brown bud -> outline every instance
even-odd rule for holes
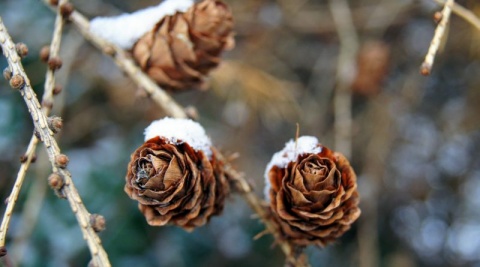
[[[13,76],[10,80],[10,86],[14,89],[21,89],[25,85],[25,81],[23,77],[21,75],[15,74],[17,75],[13,75]]]
[[[64,185],[64,180],[62,176],[58,173],[52,173],[48,178],[48,183],[51,188],[55,190],[61,190]]]
[[[57,6],[58,4],[58,0],[49,0],[50,5]]]
[[[12,77],[12,72],[9,67],[6,67],[3,71],[3,75],[5,79],[5,80],[9,81]]]
[[[60,154],[55,157],[55,164],[60,168],[65,168],[67,165],[69,161],[68,157],[67,156],[63,154]]]
[[[63,4],[60,7],[60,12],[63,18],[69,18],[69,16],[73,13],[74,9],[74,5],[68,2]]]
[[[42,138],[39,131],[36,129],[35,128],[33,133],[38,140],[42,140]]]
[[[443,16],[441,12],[437,11],[436,13],[435,11],[433,18],[435,23],[439,23],[442,20]]]
[[[0,257],[3,257],[7,255],[7,250],[5,246],[1,246],[3,247],[0,247]]]
[[[49,60],[50,54],[50,46],[48,45],[46,45],[42,47],[39,54],[41,61],[46,62]]]
[[[102,215],[98,214],[91,214],[90,217],[90,223],[94,231],[97,232],[97,233],[102,231],[105,230],[106,226],[106,221],[104,217]]]
[[[22,58],[23,58],[28,55],[28,48],[26,44],[20,42],[18,43],[17,43],[15,47],[16,49],[17,54]]]
[[[21,163],[25,163],[27,161],[28,157],[28,156],[29,155],[25,154],[21,156],[20,157],[20,161]],[[33,163],[35,163],[37,159],[36,155],[34,154],[33,154],[30,162]]]
[[[62,65],[62,61],[60,57],[56,56],[55,57],[49,58],[47,63],[50,69],[52,70],[56,70],[60,69]]]
[[[60,132],[63,127],[63,123],[61,118],[57,116],[52,116],[48,118],[48,125],[51,130],[55,133],[56,133]]]
[[[431,65],[428,64],[424,62],[421,66],[420,71],[420,73],[424,76],[429,76],[431,71]]]
[[[57,95],[61,93],[63,90],[63,86],[56,84],[53,89],[52,93],[53,95]]]
[[[42,103],[42,107],[50,109],[54,108],[53,107],[53,102],[51,100],[43,99],[41,105]]]

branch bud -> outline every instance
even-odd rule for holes
[[[27,45],[23,43],[19,42],[20,43],[17,43],[15,47],[16,49],[17,54],[22,58],[26,57],[28,54],[28,50],[29,52]]]
[[[25,84],[25,82],[24,78],[20,75],[16,74],[15,76],[14,74],[10,80],[10,86],[14,89],[22,89]]]
[[[46,45],[42,47],[40,51],[39,56],[41,60],[41,61],[46,62],[49,60],[50,52],[50,46],[48,45]]]
[[[59,190],[63,188],[64,184],[64,180],[62,176],[60,174],[56,173],[52,173],[48,178],[48,183],[51,188],[55,190]]]
[[[55,57],[49,58],[47,63],[50,69],[53,71],[60,69],[62,65],[62,61],[60,57],[56,56]]]
[[[57,95],[61,93],[63,91],[63,87],[60,85],[56,84],[53,89],[52,93],[53,95]]]
[[[97,232],[97,233],[102,231],[105,230],[106,226],[106,221],[104,217],[102,215],[98,214],[91,214],[90,217],[90,223],[94,231]]]
[[[69,17],[73,12],[74,10],[74,5],[68,2],[66,3],[61,5],[60,8],[60,12],[62,16],[64,19],[68,19]]]
[[[25,163],[28,159],[28,155],[27,154],[23,154],[25,155],[20,156],[20,161],[21,163]],[[37,156],[34,154],[33,154],[30,162],[33,163],[35,163],[37,159]]]
[[[9,81],[12,77],[12,72],[9,67],[6,67],[3,71],[3,75],[5,79],[5,80]]]
[[[3,257],[7,255],[7,250],[5,246],[1,246],[3,247],[0,247],[0,257]]]
[[[60,132],[63,127],[63,123],[61,118],[57,116],[52,116],[48,118],[48,125],[51,130],[55,133],[56,133]]]
[[[62,154],[60,154],[55,157],[55,163],[57,167],[61,168],[65,168],[67,165],[69,161],[69,159],[66,155]]]

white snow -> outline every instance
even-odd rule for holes
[[[265,178],[265,187],[264,192],[266,200],[269,200],[269,193],[271,185],[268,176],[270,169],[274,166],[278,166],[279,168],[283,168],[287,167],[288,163],[296,161],[299,155],[312,153],[316,154],[322,152],[322,147],[319,143],[317,138],[312,136],[300,136],[296,142],[292,139],[286,143],[284,148],[280,151],[274,154],[271,160],[267,165],[264,176]]]
[[[158,136],[166,139],[169,143],[177,145],[185,142],[189,144],[194,150],[199,151],[199,150],[203,151],[210,160],[212,155],[211,146],[211,141],[206,134],[204,128],[200,124],[189,119],[184,119],[164,118],[153,122],[145,129],[145,141]]]
[[[158,5],[137,11],[128,15],[127,13],[118,16],[110,17],[98,17],[91,20],[90,25],[90,30],[95,34],[115,44],[124,49],[131,49],[137,40],[150,30],[164,17],[168,15],[172,15],[178,12],[184,12],[193,5],[194,1],[192,0],[165,0]]]

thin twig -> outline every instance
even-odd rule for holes
[[[122,49],[99,37],[92,33],[89,28],[89,21],[81,14],[76,10],[69,16],[73,24],[77,27],[84,37],[97,47],[101,51],[105,54],[111,56],[118,67],[122,70],[137,84],[149,94],[153,101],[172,117],[179,118],[187,118],[187,115],[184,108],[177,103],[163,90],[144,73]],[[261,220],[269,231],[275,238],[276,242],[280,247],[286,256],[289,263],[298,267],[309,266],[303,256],[299,262],[294,256],[294,247],[282,237],[278,224],[270,216],[267,208],[253,191],[251,187],[243,175],[236,171],[224,158],[220,153],[216,153],[219,159],[225,162],[225,172],[227,176],[231,178],[236,189],[243,197],[250,206],[258,215]],[[48,5],[48,1],[43,1]]]
[[[35,149],[39,139],[32,138],[27,148],[26,155],[28,155],[26,160],[21,166],[18,173],[11,193],[7,200],[7,206],[3,216],[2,222],[0,228],[0,247],[5,246],[6,236],[8,229],[11,217],[14,207],[19,195],[20,190],[24,180],[26,172],[28,169],[34,154]]]
[[[359,45],[357,33],[352,20],[352,16],[350,8],[348,4],[345,0],[330,0],[329,5],[332,16],[337,29],[340,43],[340,49],[338,59],[337,67],[336,88],[334,94],[334,122],[335,144],[335,150],[342,152],[347,158],[351,158],[352,142],[352,138],[351,134],[352,130],[351,97],[351,85],[355,76],[355,60]]]
[[[26,161],[22,163],[18,173],[11,193],[8,199],[7,207],[0,228],[0,247],[5,246],[6,237],[12,213],[20,192],[27,171],[29,167],[39,141],[37,137],[33,134],[31,138],[25,154]],[[46,116],[50,113],[53,102],[53,89],[55,85],[54,70],[49,68],[47,71],[42,102],[52,103],[43,107],[43,110]],[[59,12],[56,17],[52,40],[50,48],[50,57],[56,57],[59,52],[64,21]],[[61,0],[58,8],[67,1],[65,0]]]
[[[305,267],[310,266],[306,260],[306,256],[301,252],[296,254],[297,247],[288,242],[282,235],[278,223],[275,222],[272,217],[263,201],[260,200],[254,192],[250,184],[248,183],[243,174],[235,170],[223,157],[218,151],[214,151],[220,161],[225,162],[224,169],[225,173],[232,182],[236,190],[246,201],[249,205],[257,214],[260,219],[264,224],[266,228],[274,237],[275,241],[286,256],[286,262],[292,266],[301,267]]]
[[[430,46],[423,62],[420,69],[420,73],[425,76],[430,74],[434,61],[436,54],[438,50],[450,17],[454,0],[448,0],[445,5],[441,13],[441,19],[437,26],[436,30],[431,42]]]
[[[462,18],[473,26],[478,30],[480,31],[480,18],[476,16],[473,12],[460,5],[456,3],[452,3],[454,4],[451,7],[452,11],[457,15]],[[447,1],[443,0],[432,0],[436,2],[440,5],[445,5]]]
[[[93,263],[99,266],[111,266],[106,253],[97,234],[89,223],[90,214],[83,204],[80,196],[71,178],[70,172],[66,169],[57,166],[55,158],[60,155],[60,150],[56,141],[53,137],[53,133],[48,126],[47,118],[41,109],[41,106],[37,99],[36,95],[31,86],[19,57],[14,48],[15,46],[0,17],[0,44],[9,66],[14,76],[18,78],[23,83],[19,83],[19,90],[27,106],[33,120],[36,131],[38,132],[45,146],[50,161],[52,165],[52,170],[62,176],[65,181],[65,185],[61,190],[67,199],[77,220],[81,230],[90,250],[92,257]]]

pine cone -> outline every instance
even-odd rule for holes
[[[294,143],[290,142],[284,150],[276,154],[272,162],[267,169],[266,176],[271,186],[268,190],[271,209],[281,227],[283,234],[296,245],[304,246],[314,244],[322,247],[340,237],[360,215],[360,211],[358,207],[359,198],[357,190],[356,176],[348,161],[342,154],[335,152],[317,143],[306,151],[297,151]],[[280,158],[279,162],[285,165],[275,163],[275,157]]]
[[[155,137],[147,141],[132,154],[126,177],[125,192],[133,199],[139,201],[139,208],[146,218],[149,225],[160,226],[170,223],[181,227],[189,231],[206,223],[212,215],[220,214],[223,209],[224,201],[229,189],[223,170],[221,162],[217,161],[213,153],[211,161],[201,150],[196,151],[186,142],[176,145],[161,137]]]
[[[357,73],[352,85],[353,92],[359,95],[370,96],[378,95],[381,91],[385,79],[388,74],[390,62],[390,48],[386,43],[379,41],[371,41],[364,44],[359,51],[357,58]]]
[[[133,48],[133,56],[142,69],[163,88],[169,90],[182,90],[192,88],[205,89],[205,75],[220,63],[220,55],[222,51],[232,49],[234,45],[233,32],[233,17],[226,4],[217,0],[205,0],[194,5],[184,13],[178,12],[174,15],[165,17],[149,32],[140,38]]]

